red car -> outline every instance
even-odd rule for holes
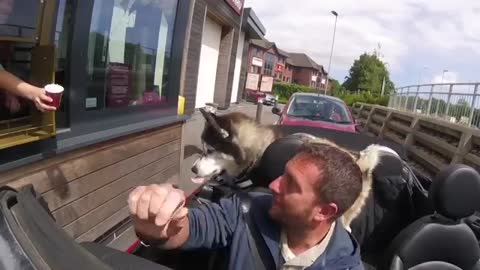
[[[294,93],[282,110],[276,107],[272,108],[272,113],[279,115],[280,117],[277,123],[279,125],[302,126],[309,126],[342,131],[356,133],[359,127],[347,105],[342,100],[335,97],[310,93]]]

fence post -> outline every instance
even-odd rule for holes
[[[449,111],[451,99],[453,88],[453,84],[451,84],[449,88],[449,91],[447,101],[446,115],[449,116]]]
[[[413,109],[413,113],[416,113],[417,109],[418,96],[419,94],[420,89],[420,85],[418,85],[417,88],[417,92],[415,97]]]
[[[469,126],[472,126],[473,119],[475,108],[475,103],[477,96],[478,92],[479,84],[476,84],[474,89],[474,93],[472,98],[472,102],[470,108],[469,122]]]
[[[256,122],[260,124],[261,122],[262,115],[263,111],[263,104],[262,102],[258,102],[257,105],[256,118]]]
[[[429,117],[430,114],[432,102],[434,89],[434,85],[432,83],[431,90],[429,96],[428,106],[427,107],[427,111],[426,115],[428,115]]]
[[[407,90],[407,96],[406,96],[407,98],[405,100],[405,106],[403,108],[404,111],[407,111],[408,103],[408,99],[410,96],[410,87],[408,87]]]
[[[403,97],[404,88],[401,88],[399,94],[396,98],[396,102],[395,109],[400,110],[401,110],[402,103]]]

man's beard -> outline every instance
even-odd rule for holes
[[[309,216],[308,209],[303,209],[299,211],[295,212],[290,211],[282,210],[282,207],[277,206],[273,206],[269,211],[270,216],[281,225],[287,228],[296,228],[301,229],[310,227]]]

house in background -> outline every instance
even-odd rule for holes
[[[282,80],[285,69],[288,53],[278,48],[276,44],[265,39],[256,39],[250,41],[248,56],[247,80],[245,86],[246,91],[255,91],[270,92],[274,81],[280,82]]]
[[[318,64],[305,53],[288,53],[289,57],[286,62],[286,69],[282,81],[285,82],[297,84],[313,88],[319,90],[324,90],[326,82],[327,76],[328,75],[323,66]]]
[[[287,52],[279,48],[276,44],[265,39],[255,39],[250,41],[248,52],[248,69],[245,71],[247,78],[245,86],[246,98],[248,101],[248,94],[259,92],[271,92],[273,82],[293,83],[313,88],[321,91],[325,90],[326,80],[328,75],[323,66],[317,63],[305,53],[293,53]]]

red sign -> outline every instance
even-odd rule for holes
[[[283,72],[284,68],[284,65],[282,64],[276,64],[276,71],[279,72]]]
[[[241,15],[244,3],[244,0],[224,0],[240,15]]]

